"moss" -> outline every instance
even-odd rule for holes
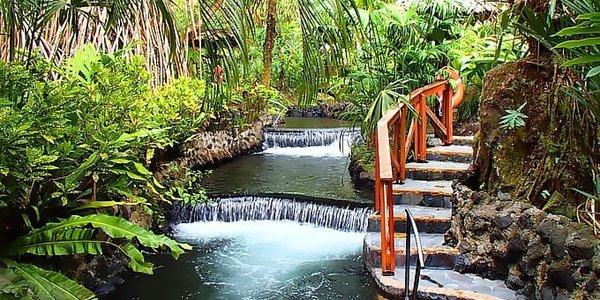
[[[562,91],[569,86],[570,79],[565,71],[555,69],[551,62],[542,57],[540,61],[522,61],[504,64],[490,71],[486,76],[482,92],[479,119],[482,126],[478,138],[476,164],[479,168],[479,185],[491,192],[499,190],[510,192],[516,197],[527,201],[542,209],[547,203],[549,197],[543,195],[556,192],[562,196],[556,208],[551,210],[567,216],[573,216],[574,208],[581,200],[571,188],[591,189],[591,178],[589,174],[592,168],[591,160],[597,159],[598,153],[595,148],[596,132],[597,124],[582,114],[574,114],[572,110],[577,101]],[[525,126],[516,130],[508,130],[500,127],[499,122],[508,109],[515,109],[527,101],[524,112],[528,116]]]

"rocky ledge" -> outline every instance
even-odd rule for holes
[[[294,106],[289,108],[286,116],[291,117],[301,117],[324,118],[330,118],[335,119],[339,118],[342,112],[344,112],[348,105],[345,101],[341,103],[331,104],[318,104],[320,105],[304,108],[296,107]]]
[[[461,272],[476,273],[491,279],[503,279],[508,287],[517,290],[519,294],[531,299],[600,299],[600,240],[595,236],[590,228],[574,222],[563,216],[546,213],[530,204],[513,200],[508,194],[491,195],[475,191],[460,183],[454,183],[452,226],[446,237],[447,242],[459,249],[461,254],[455,268]]]
[[[189,138],[182,148],[183,155],[181,163],[186,166],[195,168],[212,165],[229,160],[237,156],[247,154],[261,149],[262,143],[262,134],[263,124],[260,122],[255,122],[250,128],[243,130],[239,128],[234,128],[225,130],[204,132],[199,133]]]

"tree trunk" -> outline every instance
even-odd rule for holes
[[[263,47],[263,71],[262,84],[266,86],[270,86],[271,77],[273,60],[273,51],[276,35],[277,0],[268,0],[265,41]]]

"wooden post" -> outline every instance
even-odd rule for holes
[[[385,276],[393,276],[395,269],[395,253],[394,240],[395,236],[394,229],[394,214],[393,207],[394,203],[393,198],[393,182],[383,182],[384,195],[383,200],[382,210],[380,214],[381,240],[381,258],[382,274]]]
[[[417,109],[418,116],[418,120],[417,125],[415,129],[415,161],[422,162],[426,161],[426,149],[427,131],[426,98],[424,95],[420,95],[420,98],[415,108]]]
[[[374,176],[375,180],[374,193],[374,201],[376,213],[377,212],[381,213],[381,183],[380,172],[379,174],[380,168],[379,163],[380,163],[378,147],[378,135],[377,130],[374,135],[374,142],[375,146],[374,153],[375,151],[374,164]]]
[[[453,90],[448,82],[446,90],[444,90],[442,104],[442,116],[443,120],[442,121],[446,129],[446,135],[444,139],[444,145],[451,145],[453,142],[453,99],[452,101],[453,95]]]
[[[399,143],[400,145],[398,150],[399,152],[400,168],[398,171],[398,180],[403,183],[406,178],[406,172],[407,152],[405,148],[406,146],[406,140],[407,112],[407,107],[402,107],[400,114],[399,123],[400,121],[399,130],[400,138]]]

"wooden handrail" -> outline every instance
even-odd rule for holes
[[[414,146],[414,160],[418,162],[424,162],[426,158],[427,126],[429,118],[437,136],[441,138],[446,145],[452,144],[453,132],[453,110],[462,102],[464,88],[458,72],[448,67],[443,69],[449,73],[451,79],[456,80],[457,90],[456,95],[447,79],[439,79],[435,82],[415,90],[410,94],[409,101],[414,109],[410,109],[409,105],[404,103],[395,108],[390,110],[378,121],[375,136],[375,206],[380,215],[381,245],[381,261],[383,275],[393,275],[395,266],[393,199],[393,185],[395,181],[403,182],[406,177],[406,165],[411,146]],[[427,98],[432,96],[441,99],[440,107],[442,114],[441,119],[426,105]],[[411,114],[411,110],[416,113]],[[410,121],[410,125],[406,124]]]

